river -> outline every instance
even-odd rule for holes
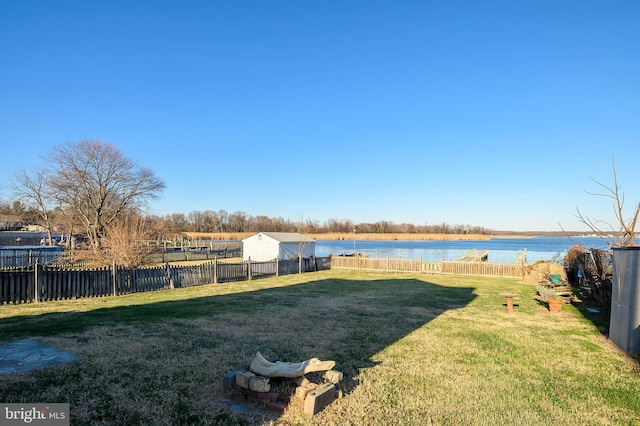
[[[451,240],[443,241],[412,241],[348,240],[337,241],[316,240],[316,256],[351,254],[355,251],[373,258],[395,258],[416,259],[420,258],[431,261],[460,259],[464,253],[474,249],[478,251],[488,249],[488,262],[513,263],[521,256],[526,256],[527,263],[533,263],[539,260],[561,260],[569,248],[577,244],[581,244],[586,248],[606,248],[606,244],[600,238],[586,237],[553,237],[535,237],[531,238],[496,238],[480,241]]]

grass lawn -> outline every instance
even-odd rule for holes
[[[590,318],[578,307],[565,305],[559,314],[552,314],[535,298],[535,286],[522,284],[516,279],[375,273],[335,270],[306,274],[112,297],[19,305],[0,306],[0,343],[29,338],[82,356],[80,360],[22,374],[0,376],[0,402],[71,403],[71,424],[153,425],[158,424],[409,425],[580,424],[585,425],[640,424],[640,365],[606,338],[606,319]],[[228,372],[251,362],[256,351],[283,361],[298,362],[314,357],[336,361],[336,369],[344,372],[343,397],[312,418],[292,409],[282,414],[267,412],[252,415],[233,412],[225,398],[235,399],[236,395],[222,392],[222,377]],[[518,292],[514,314],[508,316],[502,292]]]

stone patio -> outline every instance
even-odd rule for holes
[[[74,354],[51,347],[30,339],[0,344],[0,375],[5,375],[26,372],[62,363],[70,362],[81,358]]]

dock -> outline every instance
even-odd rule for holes
[[[480,250],[473,249],[463,253],[461,257],[457,261],[478,262],[484,262],[488,260],[488,253],[489,253],[488,249]]]

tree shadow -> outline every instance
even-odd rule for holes
[[[206,324],[197,334],[183,333],[184,346],[179,346],[186,352],[175,356],[190,357],[190,350],[207,350],[208,346],[223,344],[226,355],[219,360],[211,359],[211,363],[224,370],[219,378],[221,386],[224,374],[236,368],[249,364],[258,350],[266,357],[288,362],[299,362],[313,357],[336,361],[335,369],[345,374],[340,386],[346,394],[358,387],[358,372],[377,365],[376,354],[449,310],[463,308],[476,298],[471,287],[446,287],[415,279],[395,278],[371,280],[341,279],[322,279],[288,286],[197,298],[99,309],[83,312],[49,313],[37,316],[21,316],[0,320],[0,334],[2,341],[30,338],[74,335],[83,340],[83,334],[96,328],[113,329],[123,326],[130,326],[142,329],[152,329],[157,326],[196,327]],[[207,341],[207,332],[212,337]]]
[[[585,319],[592,323],[605,337],[609,337],[610,319],[610,307],[605,307],[597,300],[587,295],[582,294],[574,289],[574,293],[577,295],[577,300],[572,301],[572,305],[578,309]]]

